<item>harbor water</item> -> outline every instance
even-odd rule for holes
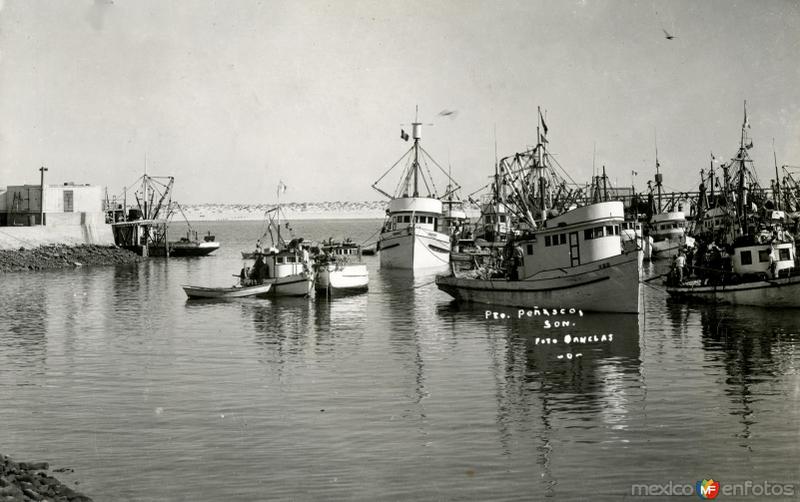
[[[261,222],[195,223],[198,232],[211,231],[223,247],[206,258],[152,259],[137,265],[4,274],[0,306],[0,452],[19,460],[48,461],[52,468],[69,468],[56,476],[97,501],[251,500],[444,500],[637,499],[634,485],[691,485],[712,478],[721,484],[793,484],[795,498],[800,490],[800,318],[797,311],[673,303],[655,280],[642,287],[642,312],[637,316],[570,312],[571,305],[543,305],[539,311],[456,304],[433,284],[434,276],[380,270],[377,256],[365,257],[370,273],[370,292],[354,296],[224,301],[188,301],[180,285],[230,286],[243,265],[239,252],[252,250],[265,227]],[[382,223],[376,220],[293,221],[294,233],[316,240],[351,237],[358,243],[372,238]]]

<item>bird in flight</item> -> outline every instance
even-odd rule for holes
[[[662,27],[662,31],[664,32],[666,40],[672,40],[677,37],[672,35],[664,29]]]
[[[453,110],[445,110],[447,109],[443,110],[439,113],[439,116],[450,116],[452,119],[457,113],[457,111]]]

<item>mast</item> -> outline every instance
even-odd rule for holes
[[[774,137],[772,140],[774,162],[775,174],[775,187],[773,197],[775,200],[776,211],[781,209],[781,205],[780,201],[781,197],[780,180],[778,170],[776,154],[775,150]]]
[[[415,121],[412,125],[412,134],[414,141],[414,158],[413,162],[414,176],[413,175],[414,183],[413,197],[419,197],[418,188],[419,156],[419,141],[421,137],[421,123],[418,122],[418,105],[416,105]]]
[[[662,176],[660,172],[660,164],[658,160],[657,143],[657,135],[654,129],[655,154],[656,176],[655,178],[657,190],[657,198],[658,204],[657,213],[662,213]]]

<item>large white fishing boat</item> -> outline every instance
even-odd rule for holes
[[[515,277],[494,276],[489,269],[463,274],[454,269],[452,275],[438,277],[436,282],[439,288],[459,300],[491,304],[524,307],[574,307],[587,311],[633,313],[639,312],[639,284],[642,255],[641,249],[623,253],[620,232],[624,217],[623,202],[614,201],[598,203],[574,209],[550,220],[537,231],[519,238],[514,244],[522,250],[521,263],[516,266]]]
[[[748,152],[752,148],[745,104],[745,114],[738,153],[729,164],[722,164],[724,175],[721,183],[713,176],[713,164],[709,177],[710,187],[721,186],[723,192],[708,199],[705,190],[705,178],[700,186],[697,242],[702,259],[694,269],[695,277],[681,271],[667,279],[667,290],[672,296],[712,302],[769,307],[800,307],[800,277],[797,273],[797,259],[794,237],[786,229],[788,220],[785,212],[781,210],[779,193],[773,193],[771,197],[758,184]],[[726,260],[722,254],[729,254]]]
[[[442,201],[436,194],[432,179],[425,175],[421,162],[425,163],[425,171],[429,171],[428,160],[445,174],[450,177],[420,145],[422,122],[413,122],[412,129],[413,146],[387,172],[372,185],[376,190],[390,198],[385,220],[378,242],[381,267],[397,269],[417,270],[442,268],[448,266],[451,249],[451,238],[445,227]],[[376,186],[394,168],[404,161],[406,162],[400,184],[396,193],[390,194]],[[448,196],[459,187],[450,179],[450,193],[443,194],[442,199]],[[407,140],[409,135],[401,130],[401,138]],[[426,195],[419,195],[422,187],[426,190]]]
[[[550,167],[544,136],[540,135],[540,142],[533,150],[514,155],[515,162],[525,159],[525,166],[503,170],[505,174],[504,185],[510,188],[509,198],[504,205],[529,230],[509,237],[501,261],[486,260],[476,268],[462,271],[451,265],[451,275],[436,277],[437,287],[459,300],[531,308],[576,308],[588,311],[635,313],[640,309],[639,287],[643,252],[638,247],[627,252],[623,251],[621,228],[624,222],[623,202],[617,201],[603,201],[577,208],[568,198],[559,202],[549,188],[566,186]]]

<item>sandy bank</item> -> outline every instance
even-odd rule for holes
[[[46,462],[15,462],[5,455],[0,455],[0,501],[34,501],[47,500],[55,502],[91,502],[90,498],[73,490],[45,472],[50,468]]]
[[[63,268],[97,265],[111,265],[129,263],[141,261],[141,257],[130,251],[112,246],[88,245],[71,246],[61,245],[48,245],[28,249],[23,247],[13,250],[0,250],[0,272],[7,272]]]

